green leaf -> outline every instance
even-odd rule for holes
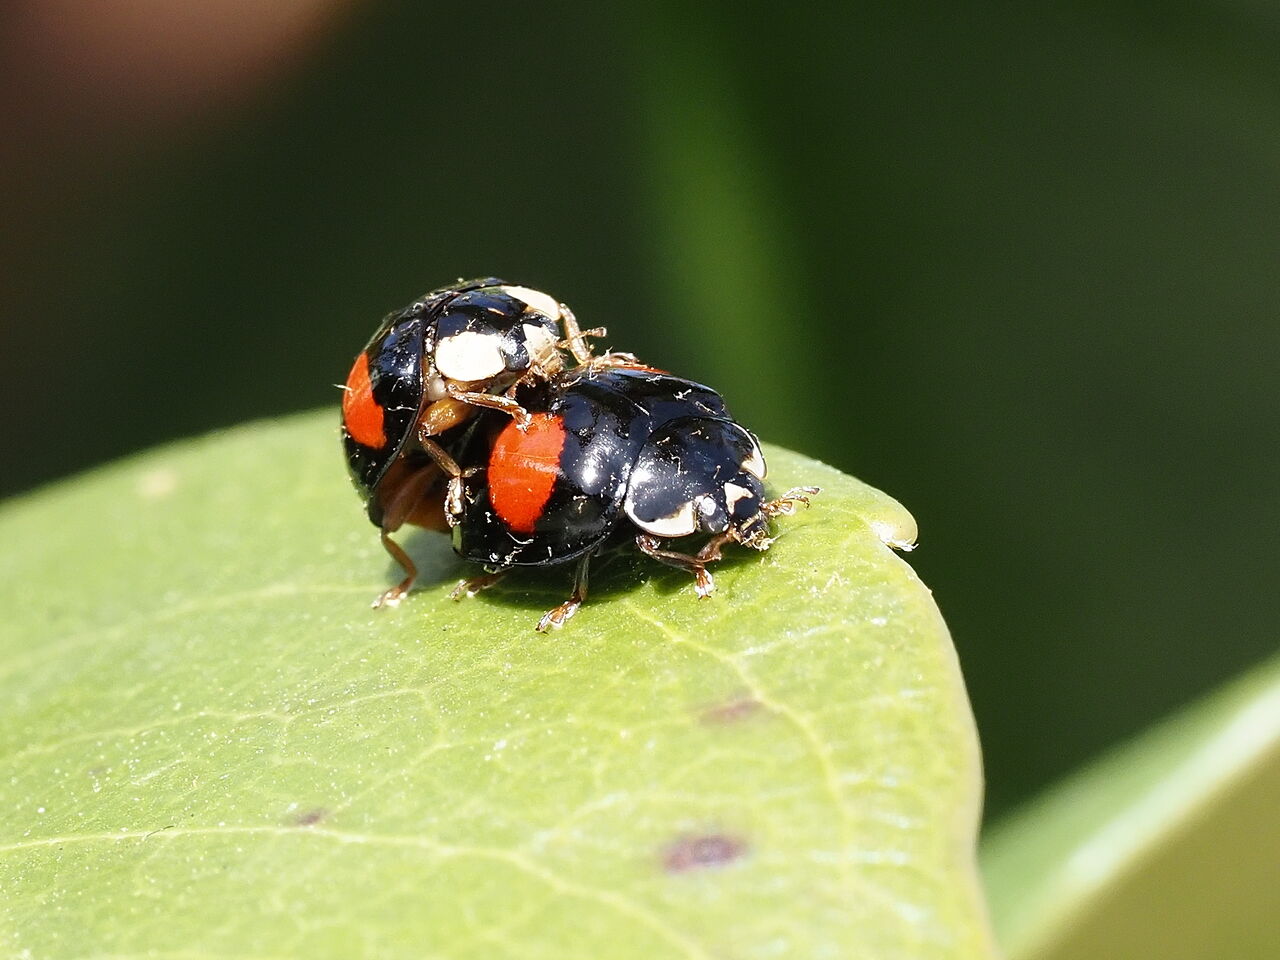
[[[1100,957],[1157,957],[1166,960],[1219,957],[1241,960],[1276,957],[1280,896],[1280,662],[1277,658],[1104,758],[998,826],[983,843],[983,865],[998,933],[1012,960],[1093,960]]]
[[[972,854],[979,790],[976,740],[953,651],[929,592],[883,541],[913,539],[914,523],[896,502],[825,465],[768,447],[776,488],[802,482],[825,488],[811,509],[780,521],[781,538],[766,555],[741,551],[717,571],[717,595],[699,602],[681,573],[629,555],[595,572],[592,598],[562,632],[535,634],[535,619],[568,592],[566,571],[528,573],[461,604],[446,596],[462,569],[438,533],[408,538],[426,577],[399,609],[371,611],[368,602],[394,575],[344,476],[331,411],[237,430],[162,449],[12,503],[1,515],[0,780],[0,946],[4,954],[51,958],[139,955],[166,957],[898,958],[991,956]]]

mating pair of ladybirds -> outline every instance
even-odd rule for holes
[[[399,604],[417,578],[414,563],[390,535],[406,523],[451,533],[457,554],[485,566],[488,574],[459,584],[456,600],[489,586],[514,567],[576,563],[572,596],[540,618],[538,630],[561,627],[587,597],[588,562],[599,552],[627,539],[645,554],[693,574],[698,597],[709,597],[715,585],[707,568],[730,542],[765,551],[770,544],[769,518],[790,513],[818,489],[802,486],[771,500],[764,498],[765,461],[755,437],[731,418],[718,392],[643,364],[627,353],[593,354],[585,338],[604,336],[602,328],[582,331],[569,308],[544,293],[487,277],[442,288],[387,316],[349,371],[342,402],[342,436],[350,473],[386,549],[405,570],[404,580],[375,599],[374,607]],[[707,538],[694,553],[671,550],[665,541],[701,535]]]

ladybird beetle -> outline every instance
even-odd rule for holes
[[[549,295],[492,277],[445,286],[386,316],[352,366],[343,389],[342,436],[350,476],[366,504],[369,519],[380,529],[383,546],[406,572],[405,580],[376,598],[374,606],[397,604],[417,578],[413,562],[388,535],[407,522],[441,530],[455,523],[462,510],[463,480],[468,473],[447,450],[469,420],[485,409],[504,412],[520,430],[528,427],[530,415],[512,396],[523,381],[553,378],[564,370],[563,347],[581,365],[593,359],[584,338],[604,335],[604,330],[581,331],[571,311]]]
[[[497,581],[513,567],[553,565],[577,560],[571,597],[541,618],[538,631],[561,627],[586,598],[589,560],[609,542],[626,536],[649,557],[694,574],[697,597],[709,597],[715,586],[707,565],[720,559],[723,546],[735,542],[761,551],[770,547],[769,518],[791,512],[819,491],[812,487],[794,488],[775,500],[765,500],[763,483],[767,466],[755,437],[731,418],[720,395],[708,387],[646,366],[617,364],[569,370],[539,388],[543,401],[528,404],[531,416],[525,428],[509,421],[488,444],[483,480],[467,493],[460,522],[452,529],[454,549],[462,558],[487,565],[488,574],[460,584],[454,598],[471,595]],[[702,534],[710,537],[695,554],[669,550],[663,541]]]

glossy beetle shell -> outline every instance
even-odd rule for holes
[[[467,380],[467,389],[494,393],[516,383],[536,365],[531,335],[537,334],[537,347],[553,350],[559,336],[558,318],[546,315],[554,301],[548,296],[490,277],[458,283],[429,293],[403,309],[387,315],[354,363],[345,388],[342,424],[342,438],[350,477],[365,503],[370,520],[381,527],[385,502],[381,487],[393,464],[414,452],[413,437],[426,408],[439,400],[450,406],[451,420],[462,421],[478,413],[459,401],[447,399],[445,378],[436,371],[436,351],[442,344],[457,345],[471,337],[483,347],[490,346],[495,359],[482,376]],[[451,351],[450,363],[464,363],[468,358]],[[531,307],[531,301],[548,304],[542,311]],[[454,438],[463,430],[452,428]]]
[[[720,395],[706,386],[650,369],[617,367],[569,374],[551,384],[532,430],[521,431],[509,424],[489,445],[487,477],[471,492],[461,522],[453,530],[455,550],[464,558],[494,567],[555,564],[569,561],[602,545],[622,523],[637,526],[638,533],[670,516],[682,516],[691,503],[697,514],[675,535],[722,532],[731,523],[743,523],[759,514],[764,463],[754,437],[731,419]],[[725,483],[741,489],[729,504]]]

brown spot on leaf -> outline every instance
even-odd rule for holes
[[[720,866],[742,857],[747,852],[747,845],[742,839],[724,834],[710,834],[706,835],[681,837],[665,849],[663,856],[664,869],[669,873],[683,873],[693,870]]]
[[[713,725],[736,723],[745,720],[759,712],[763,707],[762,703],[753,697],[744,694],[723,702],[709,706],[701,712],[701,719],[704,724]]]
[[[293,821],[295,826],[304,827],[308,827],[316,825],[320,822],[328,815],[328,811],[323,808],[314,808],[303,812],[295,816]]]

